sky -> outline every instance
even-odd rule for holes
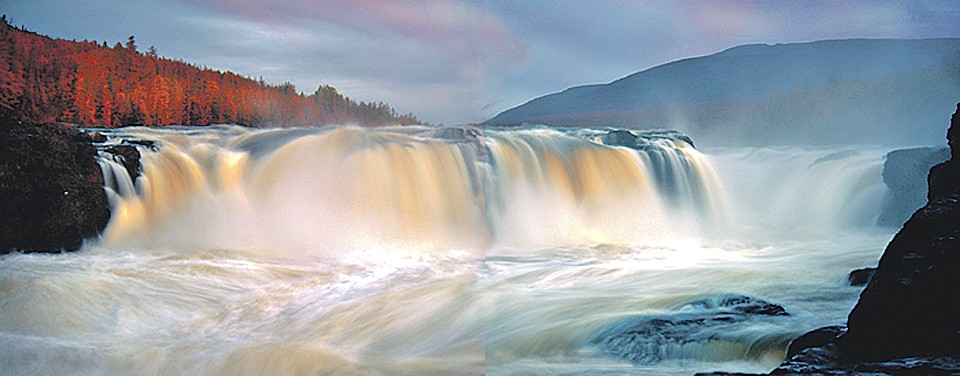
[[[425,122],[451,124],[480,122],[531,99],[578,85],[607,82],[663,63],[718,52],[740,44],[800,42],[827,39],[960,37],[960,0],[867,1],[761,1],[757,0],[677,1],[534,0],[472,1],[438,0],[124,0],[3,0],[0,10],[12,24],[55,38],[106,41],[111,45],[133,35],[141,52],[152,46],[163,56],[276,83],[291,82],[302,92],[310,94],[320,85],[331,85],[354,100],[386,102],[402,113],[413,113]]]

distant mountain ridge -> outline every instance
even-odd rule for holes
[[[864,141],[875,143],[929,142],[942,143],[942,119],[931,118],[929,114],[948,112],[960,97],[960,38],[938,39],[854,39],[768,45],[742,45],[709,55],[675,61],[635,73],[609,83],[574,87],[537,98],[499,114],[484,124],[496,126],[539,124],[553,126],[611,126],[647,129],[671,128],[687,132],[696,138],[707,137],[756,143],[794,143],[829,142],[832,137],[853,137],[871,128],[879,132]]]

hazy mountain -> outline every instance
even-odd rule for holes
[[[527,124],[558,126],[607,125],[645,129],[672,128],[692,134],[699,142],[738,143],[833,143],[943,144],[943,114],[951,113],[960,97],[960,39],[904,40],[854,39],[771,45],[744,45],[706,56],[676,61],[638,72],[606,84],[580,86],[540,97],[499,114],[484,124],[505,126]]]

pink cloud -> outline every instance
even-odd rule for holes
[[[399,37],[411,40],[460,60],[469,60],[492,54],[496,58],[507,64],[520,64],[526,57],[526,48],[522,39],[514,33],[495,15],[466,3],[448,0],[399,1],[379,0],[294,0],[282,2],[269,2],[257,0],[193,0],[200,4],[269,24],[307,24],[318,21],[335,25],[377,37],[387,38]]]
[[[909,32],[908,23],[907,8],[902,4],[890,2],[847,2],[825,1],[784,2],[769,2],[754,0],[720,0],[716,1],[686,3],[686,12],[693,26],[703,32],[729,41],[754,40],[787,37],[796,40],[808,40],[843,37],[861,37],[865,35],[889,37],[900,37]]]
[[[698,27],[701,31],[720,38],[735,39],[753,35],[762,35],[770,32],[772,28],[776,28],[777,24],[770,13],[766,12],[761,5],[754,1],[748,0],[728,0],[726,1],[704,2],[688,8],[688,14],[692,21],[694,26]]]

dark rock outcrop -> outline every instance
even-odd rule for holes
[[[113,155],[116,161],[123,165],[128,174],[134,182],[140,173],[140,153],[135,146],[128,145],[117,145],[104,150],[108,153]]]
[[[615,129],[599,136],[599,140],[605,145],[616,146],[621,146],[639,150],[648,150],[653,142],[657,140],[678,140],[686,143],[695,148],[693,140],[688,136],[681,132],[673,130],[649,130],[635,133],[632,131],[620,129]]]
[[[949,148],[937,147],[922,147],[918,148],[895,150],[886,154],[882,177],[885,184],[888,188],[888,194],[884,201],[883,209],[877,221],[878,225],[896,227],[902,226],[912,213],[924,205],[927,199],[927,173],[932,167],[949,159],[950,153]]]
[[[858,360],[880,360],[911,356],[960,356],[960,240],[960,181],[954,173],[960,160],[952,159],[931,171],[930,199],[926,206],[915,212],[889,244],[880,260],[877,271],[862,294],[858,303],[848,318],[848,331],[840,341],[847,355]],[[960,130],[960,105],[954,117],[948,135],[955,136]],[[949,136],[954,157],[959,146],[952,141],[957,138]]]
[[[960,142],[960,103],[953,116],[948,134],[952,159],[931,169],[929,177],[929,200],[925,206],[914,213],[888,245],[874,274],[848,318],[846,333],[823,344],[802,349],[771,373],[776,374],[839,374],[862,373],[897,374],[960,374],[960,240]]]
[[[79,249],[83,239],[96,236],[106,225],[110,214],[103,188],[103,180],[92,138],[87,134],[59,124],[27,125],[0,119],[0,211],[0,254],[18,250],[25,252],[54,252]]]

